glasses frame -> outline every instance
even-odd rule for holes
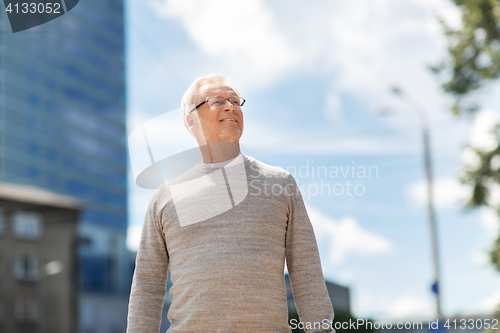
[[[211,98],[206,98],[206,100],[205,100],[193,108],[189,113],[189,114],[191,113],[199,107],[208,102],[209,99],[214,98],[222,98],[220,97],[209,97]],[[231,103],[234,107],[241,107],[245,104],[246,100],[243,98],[239,96],[237,97],[242,100],[242,101],[241,105],[237,106],[236,106]],[[230,98],[234,98],[232,97],[228,98],[223,98],[224,101],[228,100],[229,102]]]

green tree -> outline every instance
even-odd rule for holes
[[[439,18],[448,42],[448,59],[428,68],[438,76],[446,75],[447,77],[442,84],[443,90],[454,97],[455,101],[450,110],[456,115],[472,115],[481,107],[477,102],[477,93],[489,83],[496,81],[500,76],[500,0],[451,0],[459,9],[461,13],[461,27],[457,29],[451,28],[444,19]],[[500,216],[500,206],[489,201],[492,184],[500,184],[500,125],[496,125],[492,133],[498,140],[499,146],[491,150],[487,150],[471,147],[480,162],[474,166],[464,166],[464,174],[461,179],[461,183],[470,185],[473,190],[465,208],[485,206],[494,209]],[[489,253],[491,262],[496,270],[500,272],[500,235],[498,235]]]
[[[467,105],[464,100],[487,83],[500,77],[500,0],[452,0],[462,13],[462,24],[458,30],[451,28],[443,18],[438,17],[448,41],[448,52],[450,57],[436,65],[428,67],[436,74],[447,74],[452,77],[442,84],[444,91],[455,97],[455,103],[452,107],[452,112],[457,115],[472,113],[478,110],[479,106],[476,102]]]

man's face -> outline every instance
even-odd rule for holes
[[[225,105],[218,107],[210,107],[207,102],[198,108],[197,112],[203,131],[202,133],[198,128],[192,128],[192,131],[198,139],[200,135],[204,136],[206,142],[229,142],[238,144],[243,130],[243,115],[240,107],[233,106],[228,100],[225,100]],[[210,84],[201,87],[199,100],[196,100],[196,105],[202,102],[208,98],[216,97],[229,98],[238,96],[232,88],[222,84]],[[188,124],[190,123],[190,119],[196,111],[193,111],[188,117]]]

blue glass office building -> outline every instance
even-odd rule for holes
[[[0,6],[0,172],[0,181],[36,186],[85,200],[86,208],[79,223],[79,264],[81,331],[93,331],[96,325],[122,331],[121,323],[99,323],[109,310],[119,322],[123,322],[123,311],[126,307],[132,272],[130,257],[125,245],[127,222],[127,199],[126,176],[127,161],[125,115],[124,22],[124,5],[122,0],[81,0],[76,7],[59,18],[34,28],[13,34],[2,2]]]

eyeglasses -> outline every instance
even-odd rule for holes
[[[228,100],[232,105],[236,107],[240,107],[244,105],[245,101],[245,99],[241,97],[232,97],[228,98],[216,97],[210,97],[212,98],[207,98],[207,99],[196,106],[190,111],[190,113],[192,112],[199,107],[206,103],[208,103],[209,107],[221,107],[225,105],[225,101]]]

